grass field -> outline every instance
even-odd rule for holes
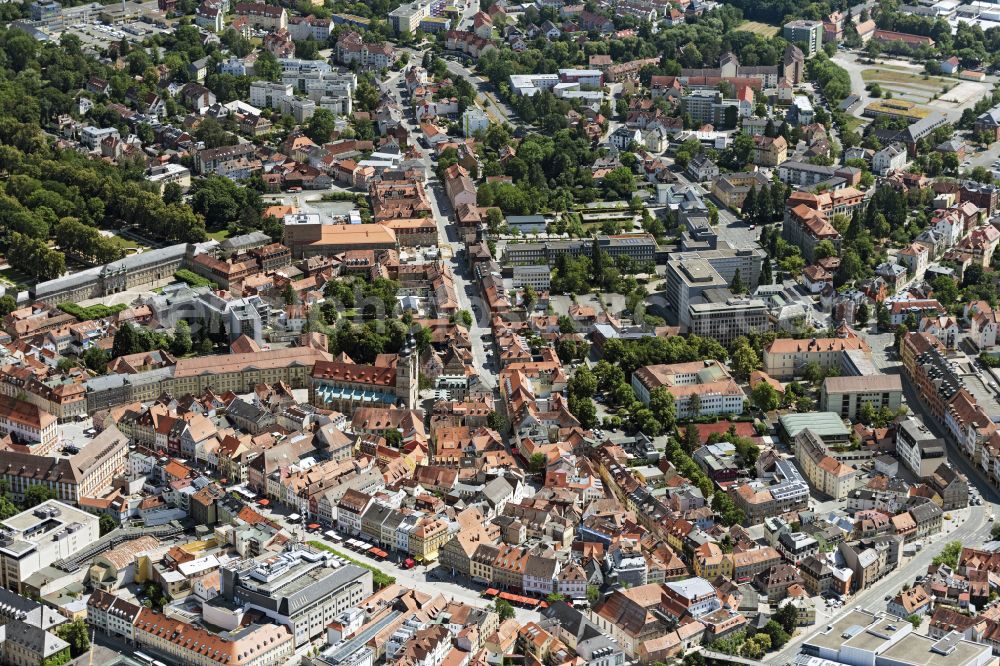
[[[778,34],[780,27],[756,21],[746,21],[736,28],[738,30],[746,31],[754,33],[766,38],[772,37]]]
[[[852,115],[847,115],[845,121],[846,129],[857,132],[862,127],[868,123],[864,119],[856,117]]]
[[[931,76],[925,78],[923,74],[916,73],[899,68],[881,67],[862,70],[861,75],[865,83],[877,83],[884,91],[892,91],[893,97],[919,103],[926,103],[955,87],[958,82],[953,79]]]
[[[124,237],[124,236],[116,235],[112,236],[121,247],[127,250],[133,250],[141,248],[144,250],[150,249],[149,246],[138,242],[133,239]]]
[[[230,234],[228,229],[223,229],[218,231],[208,233],[209,238],[220,242],[228,238]]]
[[[8,285],[15,286],[20,288],[25,287],[32,281],[31,277],[13,268],[9,267],[0,271],[0,283]]]

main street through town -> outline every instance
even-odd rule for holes
[[[496,388],[496,374],[490,368],[484,336],[490,335],[490,324],[487,318],[488,308],[484,306],[472,275],[469,263],[464,257],[464,244],[459,241],[456,225],[449,221],[453,212],[442,184],[435,174],[435,165],[429,150],[417,147],[421,154],[420,161],[427,175],[427,188],[432,211],[437,227],[442,260],[448,264],[454,277],[454,285],[460,308],[473,314],[473,323],[469,330],[472,347],[474,366],[484,385],[492,390]],[[403,98],[402,73],[395,73],[382,82],[382,90],[392,98],[403,111],[403,124],[409,135],[410,146],[418,146],[419,127],[409,108],[409,102]],[[419,52],[413,57],[423,57]]]

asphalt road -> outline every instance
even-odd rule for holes
[[[460,62],[452,60],[446,60],[447,71],[454,76],[466,77],[477,91],[477,101],[486,111],[489,116],[496,122],[504,122],[513,124],[517,121],[516,114],[507,104],[499,100],[491,90],[491,86],[486,79],[474,73]]]
[[[453,212],[442,185],[438,180],[434,170],[435,165],[430,150],[420,149],[422,162],[428,176],[426,187],[433,214],[438,230],[438,244],[444,261],[448,263],[454,277],[454,284],[460,308],[473,314],[473,323],[469,331],[471,340],[474,366],[484,385],[492,389],[496,388],[496,376],[489,368],[483,336],[491,332],[488,316],[489,310],[481,298],[464,256],[464,244],[459,240],[457,229],[451,216]],[[401,90],[397,83],[401,74],[397,73],[387,79],[383,87],[403,109],[409,106],[408,100],[403,100]],[[404,113],[404,126],[410,134],[410,144],[419,147],[417,125]]]

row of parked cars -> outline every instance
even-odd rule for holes
[[[839,608],[844,605],[844,601],[841,595],[831,592],[827,592],[822,595],[825,599],[825,603],[828,608]]]

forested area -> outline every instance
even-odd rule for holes
[[[120,258],[124,251],[120,242],[97,231],[129,228],[142,235],[167,242],[192,242],[206,240],[205,215],[217,228],[236,221],[249,228],[259,228],[259,200],[251,189],[211,182],[201,186],[195,209],[183,202],[176,186],[168,186],[162,197],[155,186],[145,181],[145,164],[140,157],[114,166],[71,150],[57,150],[42,131],[57,115],[69,113],[75,108],[75,95],[91,75],[111,80],[113,95],[123,94],[128,72],[116,72],[83,53],[78,39],[69,35],[58,44],[40,44],[18,30],[0,31],[0,169],[7,176],[0,187],[0,243],[11,266],[37,281],[55,277],[66,270],[66,259],[60,247],[71,248],[72,257],[88,263],[102,263]],[[100,103],[94,109],[96,123],[101,124],[108,108]]]

